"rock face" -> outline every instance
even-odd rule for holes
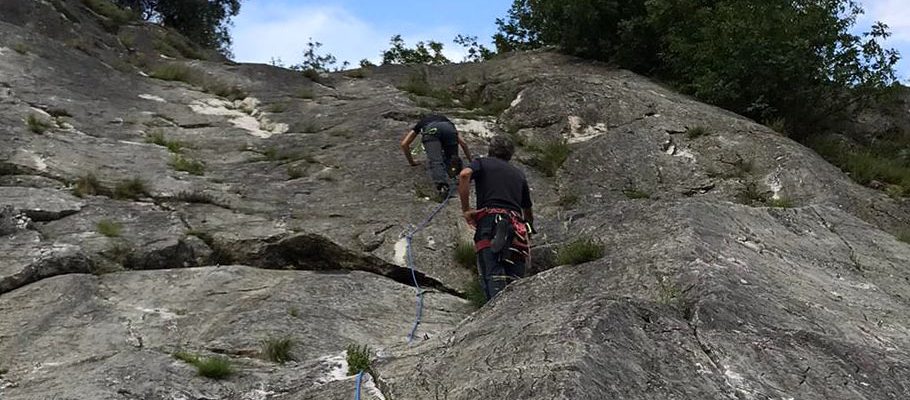
[[[174,34],[139,22],[120,26],[115,36],[102,27],[108,20],[76,0],[43,2],[12,0],[0,4],[0,399],[345,399],[353,397],[354,378],[346,372],[345,349],[351,344],[371,346],[373,363],[363,398],[408,399],[910,399],[910,296],[910,245],[895,239],[910,223],[908,204],[857,184],[806,148],[754,122],[697,102],[635,74],[547,52],[508,55],[485,63],[437,67],[389,66],[311,78],[275,67],[159,56]],[[520,144],[515,163],[529,175],[541,233],[534,239],[534,274],[475,312],[465,298],[475,272],[454,262],[455,244],[471,235],[451,203],[414,239],[415,273],[425,303],[414,342],[405,340],[415,321],[416,291],[405,255],[404,233],[436,207],[427,177],[405,164],[396,142],[419,116],[433,109],[451,115],[478,155],[490,134],[511,134]],[[236,372],[221,382],[199,376],[189,364],[172,356],[178,351],[228,358]],[[578,265],[557,265],[562,245],[585,237],[604,247],[605,257]],[[291,338],[293,360],[283,365],[267,360],[263,340]],[[167,69],[186,72],[183,81],[161,81]]]

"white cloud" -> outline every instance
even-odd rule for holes
[[[388,42],[392,35],[399,33],[410,47],[418,41],[435,40],[445,44],[444,53],[451,60],[460,61],[466,53],[451,42],[455,35],[455,28],[439,27],[431,31],[417,32],[384,32],[340,7],[318,6],[286,6],[249,2],[236,19],[232,34],[234,42],[233,50],[237,61],[267,63],[273,58],[280,59],[287,65],[300,63],[309,37],[323,44],[319,53],[332,53],[341,62],[347,60],[356,66],[360,59],[367,58],[375,63],[381,60],[381,52],[389,47]]]

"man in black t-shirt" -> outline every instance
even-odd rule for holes
[[[496,136],[490,141],[488,157],[474,160],[471,165],[460,172],[458,191],[464,217],[469,225],[477,227],[474,238],[478,270],[483,288],[488,300],[492,298],[513,281],[524,276],[526,263],[530,257],[529,236],[533,220],[532,204],[527,180],[523,172],[509,163],[514,151],[514,145],[511,140],[503,136]],[[470,209],[470,180],[474,180],[476,187],[476,209]]]
[[[441,197],[445,198],[450,192],[452,179],[461,169],[462,165],[461,160],[458,156],[458,147],[461,146],[468,160],[473,159],[469,148],[459,135],[453,123],[444,116],[436,114],[430,114],[421,119],[404,137],[401,142],[401,148],[410,166],[420,165],[413,159],[410,148],[417,135],[421,134],[421,141],[427,154],[426,170]]]

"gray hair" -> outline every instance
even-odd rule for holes
[[[514,153],[515,147],[513,142],[509,137],[500,135],[499,136],[495,136],[490,140],[488,152],[488,156],[497,158],[505,161],[509,161]]]

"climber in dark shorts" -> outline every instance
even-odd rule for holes
[[[441,198],[447,197],[454,188],[452,180],[462,168],[462,161],[458,154],[458,147],[460,146],[468,160],[473,159],[470,150],[459,134],[454,124],[444,116],[436,114],[429,114],[421,119],[404,137],[401,142],[401,148],[410,166],[421,165],[414,160],[409,149],[419,133],[427,156],[426,169],[429,176]]]
[[[491,139],[487,157],[477,159],[459,173],[458,191],[464,217],[469,225],[476,227],[474,239],[478,271],[483,289],[488,300],[493,298],[511,282],[524,276],[527,263],[530,258],[530,234],[533,230],[533,213],[528,182],[523,172],[509,163],[514,151],[514,145],[508,137],[498,136]],[[471,209],[469,201],[471,179],[476,183],[476,209]]]

